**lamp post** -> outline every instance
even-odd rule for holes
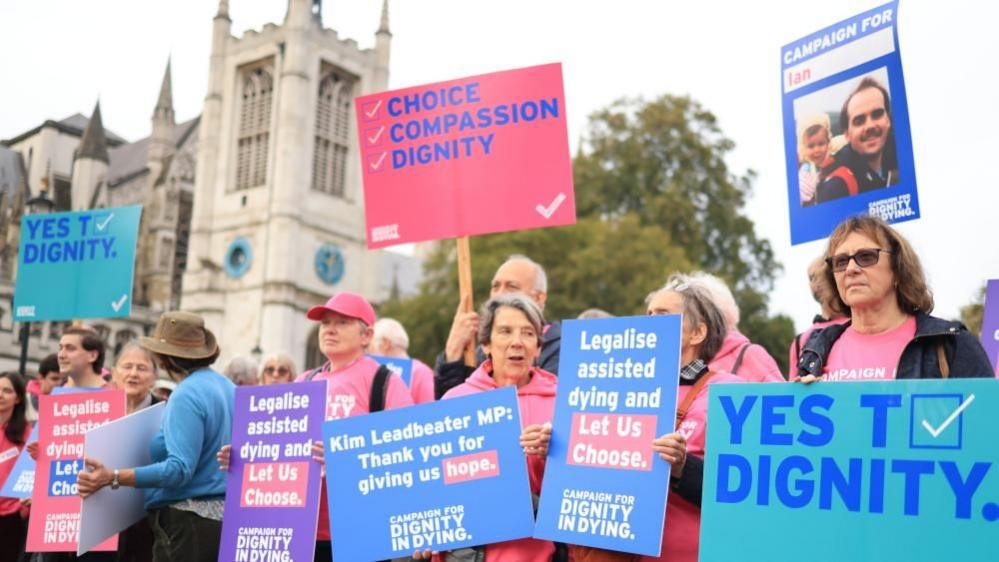
[[[54,209],[54,203],[47,195],[47,188],[48,178],[42,177],[41,184],[38,195],[28,200],[26,206],[27,214],[31,215],[51,213]],[[30,322],[22,322],[21,331],[21,345],[19,363],[19,372],[23,378],[27,378],[26,368],[30,335]]]

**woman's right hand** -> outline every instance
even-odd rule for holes
[[[217,460],[219,464],[221,471],[226,472],[228,471],[230,466],[230,462],[231,444],[226,444],[218,451],[217,456]]]
[[[33,461],[37,461],[38,451],[38,442],[34,441],[26,445],[26,448],[30,457]]]
[[[817,376],[810,374],[803,376],[795,380],[803,384],[813,384],[811,383],[825,380],[825,375]]]

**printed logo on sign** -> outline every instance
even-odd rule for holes
[[[372,240],[375,242],[394,240],[399,238],[398,228],[398,224],[391,224],[393,225],[388,225],[372,228]]]
[[[20,317],[35,317],[35,305],[29,306],[17,306],[17,315]]]

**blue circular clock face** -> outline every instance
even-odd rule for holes
[[[343,255],[341,251],[337,246],[330,244],[323,244],[317,251],[315,257],[315,270],[318,277],[326,284],[333,285],[337,283],[343,278],[345,267],[345,263]]]
[[[252,253],[249,241],[241,237],[234,240],[227,249],[223,263],[224,271],[232,278],[240,278],[247,272],[250,266],[252,258]]]

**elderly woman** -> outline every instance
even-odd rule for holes
[[[674,562],[696,562],[698,558],[701,494],[706,431],[708,394],[711,384],[745,382],[738,376],[709,370],[707,365],[721,347],[726,336],[725,319],[707,290],[691,282],[691,277],[675,273],[662,288],[650,294],[646,300],[648,315],[683,314],[681,338],[681,367],[677,396],[676,433],[662,436],[654,442],[654,447],[663,459],[671,463],[670,489],[660,557],[642,557],[641,560],[660,560]],[[586,562],[586,558],[575,557],[577,561]],[[635,557],[621,560],[639,559]]]
[[[19,452],[25,445],[31,429],[25,414],[28,401],[26,396],[25,383],[18,373],[4,371],[0,376],[0,483],[4,482],[9,476]],[[16,562],[23,551],[27,528],[27,512],[18,499],[8,498],[0,498],[0,537],[3,537],[3,545],[0,549],[0,562]]]
[[[161,316],[151,337],[140,339],[143,348],[152,352],[155,362],[178,383],[164,411],[161,429],[150,445],[152,464],[134,468],[105,467],[98,459],[84,459],[90,470],[77,475],[80,496],[86,497],[107,485],[116,490],[120,485],[145,489],[145,504],[154,536],[153,561],[215,562],[219,548],[225,477],[218,469],[215,453],[230,439],[233,418],[234,385],[230,380],[210,368],[220,351],[213,334],[205,328],[201,316],[184,312],[167,312]]]
[[[528,472],[532,494],[539,496],[543,477],[550,425],[554,410],[557,379],[554,375],[535,366],[541,347],[542,330],[545,323],[541,310],[533,300],[520,293],[498,295],[483,306],[479,316],[478,340],[487,358],[461,385],[448,391],[442,399],[449,399],[492,390],[505,386],[516,386],[523,428],[521,442],[527,453]],[[528,538],[478,547],[474,550],[483,550],[487,562],[538,562],[551,560],[555,545],[548,541]],[[469,553],[462,550],[444,554],[444,560],[448,561]]]
[[[838,226],[829,238],[826,255],[826,277],[836,289],[834,306],[849,316],[850,322],[814,331],[802,350],[797,372],[803,383],[823,378],[829,380],[875,380],[961,377],[992,377],[992,367],[980,343],[963,325],[930,316],[934,303],[918,257],[909,243],[897,232],[880,219],[866,216],[849,218]]]
[[[259,376],[259,384],[266,385],[290,383],[294,381],[297,375],[294,361],[288,356],[284,354],[273,354],[264,358]]]
[[[258,384],[258,364],[254,359],[244,356],[237,356],[231,360],[222,373],[229,378],[236,386],[245,386]]]
[[[114,387],[125,391],[127,411],[128,415],[160,401],[151,393],[157,378],[157,373],[151,353],[140,346],[138,342],[132,341],[123,347],[112,370],[112,383]]]

